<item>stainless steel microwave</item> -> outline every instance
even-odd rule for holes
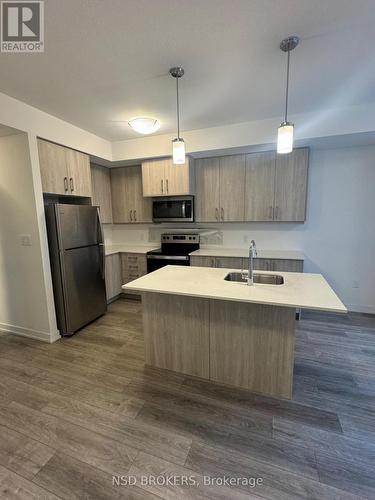
[[[159,198],[153,200],[153,221],[158,223],[167,222],[194,222],[194,196],[185,196],[183,197],[177,197]]]

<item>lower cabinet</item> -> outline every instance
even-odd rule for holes
[[[122,276],[123,284],[125,284],[147,274],[147,259],[145,254],[127,253],[121,253],[121,260]]]
[[[201,256],[191,256],[191,266],[224,268],[233,269],[248,269],[248,259],[239,257],[223,257]],[[303,272],[303,260],[281,259],[268,259],[256,258],[254,261],[254,270],[260,270],[286,272]]]
[[[304,260],[284,259],[254,259],[254,268],[257,270],[278,271],[281,272],[303,272]],[[248,259],[244,259],[244,266],[248,269]]]
[[[112,300],[119,295],[122,291],[121,286],[122,286],[121,269],[120,254],[116,253],[116,254],[107,255],[105,265],[105,277],[107,300],[108,302]]]
[[[147,274],[147,260],[145,254],[123,253],[118,253],[106,256],[106,266],[105,275],[107,298],[108,303],[123,293],[122,285],[134,280],[146,274]],[[137,292],[127,291],[126,294],[137,294]]]

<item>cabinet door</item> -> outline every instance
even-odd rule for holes
[[[300,149],[295,149],[292,153],[277,155],[276,164],[275,203],[274,201],[275,211],[274,219],[280,221],[290,221],[303,222],[306,217],[306,203],[309,148],[302,148]]]
[[[119,295],[122,291],[121,287],[122,285],[120,259],[120,255],[118,254],[107,255],[106,258],[105,277],[106,287],[107,301],[108,301]]]
[[[142,176],[143,196],[147,197],[160,196],[166,196],[166,192],[165,177],[165,167],[167,160],[157,160],[153,161],[147,161],[142,163]]]
[[[234,257],[216,257],[216,267],[218,268],[239,269],[243,270],[243,260],[242,258]]]
[[[199,222],[218,222],[220,219],[220,158],[209,158],[205,159],[200,159],[195,161],[196,195],[195,200],[196,220]]]
[[[191,256],[190,259],[190,264],[191,266],[204,267],[216,267],[216,261],[215,257],[207,256]]]
[[[111,181],[112,202],[113,218],[113,223],[128,223],[132,222],[131,212],[132,208],[135,203],[135,197],[129,184],[129,178],[131,177],[127,170],[134,167],[123,167],[119,168],[113,168],[110,173]]]
[[[259,271],[265,270],[266,271],[270,271],[271,269],[270,259],[255,258],[254,261],[254,270]],[[248,269],[249,265],[249,259],[244,257],[243,262],[244,269]]]
[[[111,192],[110,169],[102,166],[91,164],[92,195],[92,205],[101,207],[100,208],[101,223],[113,223],[112,212],[112,199]]]
[[[91,180],[90,163],[88,155],[65,147],[67,159],[69,178],[69,189],[71,195],[87,197],[91,197],[92,193]]]
[[[303,272],[303,261],[299,260],[285,259],[272,259],[270,262],[271,268],[270,270],[274,271],[285,272]]]
[[[221,221],[244,221],[245,180],[245,171],[246,155],[236,155],[232,156],[222,157],[220,161],[220,217]]]
[[[42,188],[44,193],[48,193],[61,195],[68,194],[68,181],[67,158],[65,152],[65,148],[61,146],[39,139],[37,140],[38,146],[40,170],[41,174]]]
[[[245,193],[245,198],[244,221],[264,221],[273,220],[274,204],[275,177],[276,159],[276,152],[248,154],[246,158]]]
[[[181,165],[174,165],[172,159],[166,160],[165,165],[165,170],[164,174],[165,178],[165,188],[166,194],[170,196],[175,195],[188,195],[192,194],[192,191],[190,183],[191,177],[191,171],[193,168],[192,161],[186,158],[186,162]]]
[[[143,197],[142,184],[142,170],[140,166],[136,166],[132,167],[128,167],[128,179],[129,187],[127,191],[131,190],[133,194],[133,206],[131,216],[132,222],[139,223],[147,223],[152,222],[152,199]]]

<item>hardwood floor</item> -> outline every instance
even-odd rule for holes
[[[289,401],[270,398],[143,366],[141,302],[120,299],[109,306],[109,313],[74,336],[50,345],[6,334],[0,335],[0,498],[9,499],[161,499],[238,499],[247,498],[286,499],[344,499],[375,498],[375,316],[352,314],[345,316],[305,312],[297,325],[297,333],[293,400]],[[135,485],[115,485],[112,476],[134,477]],[[254,487],[245,484],[244,478],[261,478],[263,483]],[[220,485],[220,479],[231,478],[231,484]],[[152,476],[159,476],[165,480],[152,481]]]

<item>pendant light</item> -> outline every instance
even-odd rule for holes
[[[172,141],[173,149],[173,163],[177,165],[185,163],[185,145],[184,141],[180,136],[180,128],[179,105],[179,80],[184,74],[184,69],[181,67],[172,67],[169,72],[172,77],[176,79],[177,104],[177,137]]]
[[[280,125],[278,129],[277,153],[284,154],[292,152],[293,148],[294,124],[289,122],[287,114],[288,110],[289,79],[290,57],[290,52],[295,49],[299,42],[299,38],[296,36],[292,36],[282,40],[280,44],[280,48],[283,52],[287,52],[287,70],[286,89],[286,93],[285,114],[284,121]]]

